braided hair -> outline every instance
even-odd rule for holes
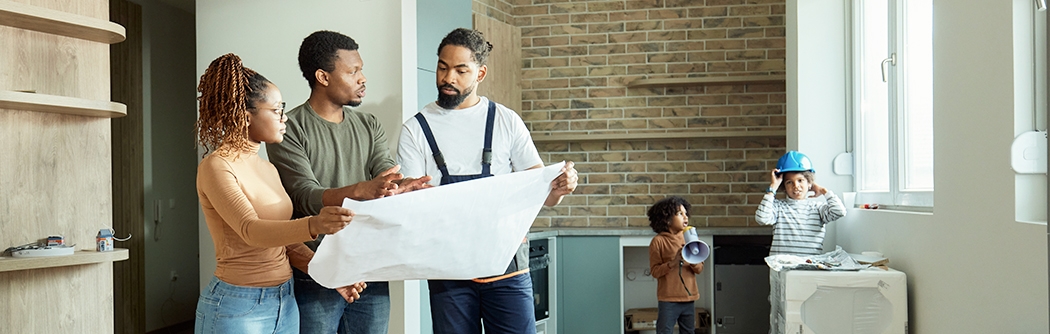
[[[231,52],[212,61],[201,77],[198,88],[199,96],[199,117],[196,124],[197,143],[205,148],[205,154],[211,150],[223,155],[250,149],[248,122],[250,115],[249,109],[257,102],[264,99],[264,90],[272,83],[260,74],[244,66],[240,58]]]

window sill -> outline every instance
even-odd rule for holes
[[[1034,225],[1047,226],[1047,221],[1031,221],[1015,220],[1017,223]]]
[[[877,209],[866,209],[858,207],[854,207],[850,208],[851,211],[874,212],[892,213],[901,214],[906,214],[928,216],[933,216],[933,208],[921,207],[904,207],[900,206],[886,207],[881,206]]]

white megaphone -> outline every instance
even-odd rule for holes
[[[695,229],[691,226],[688,226],[684,232],[684,240],[685,244],[682,250],[682,258],[687,262],[693,264],[698,264],[706,260],[710,254],[710,249],[709,245],[699,239]]]

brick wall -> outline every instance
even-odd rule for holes
[[[514,25],[514,20],[513,11],[514,5],[504,0],[473,0],[472,5],[472,9],[474,13],[488,16],[508,24]]]
[[[660,132],[754,131],[785,130],[785,95],[784,83],[642,88],[626,88],[627,83],[643,78],[785,74],[784,0],[645,0],[605,1],[529,0],[474,0],[474,11],[514,24],[522,29],[523,67],[521,115],[536,137],[543,134],[591,134]],[[754,137],[588,141],[576,142],[537,142],[537,146],[546,162],[574,160],[581,175],[581,186],[558,207],[543,209],[534,226],[541,227],[640,227],[649,224],[644,213],[654,201],[669,195],[681,195],[693,204],[692,226],[757,226],[752,217],[768,181],[768,174],[786,145],[784,137]]]

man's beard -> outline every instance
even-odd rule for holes
[[[362,104],[362,100],[352,100],[348,102],[344,105],[347,105],[351,107],[357,107],[361,105]]]
[[[462,93],[450,84],[446,84],[438,87],[438,98],[436,102],[437,105],[445,109],[453,109],[462,103],[473,91],[473,87],[468,88],[466,92]],[[454,90],[458,94],[452,95],[444,94],[440,89],[447,88]]]

